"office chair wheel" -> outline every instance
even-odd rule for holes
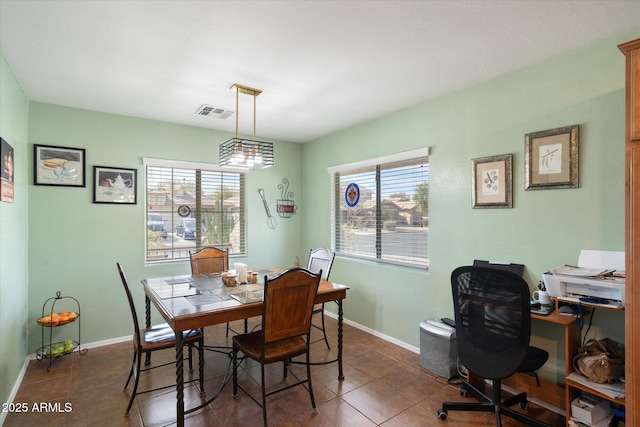
[[[440,420],[446,420],[448,415],[447,411],[444,409],[439,409],[437,412],[437,414]]]

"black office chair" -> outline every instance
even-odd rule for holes
[[[518,368],[516,372],[526,374],[535,377],[537,386],[541,386],[539,377],[536,371],[540,369],[545,364],[549,357],[548,352],[540,348],[529,346],[527,352],[525,359]],[[473,263],[473,267],[482,267],[493,268],[512,272],[523,278],[524,274],[525,266],[521,264],[481,260],[476,259]]]
[[[333,261],[336,254],[323,247],[315,249],[311,249],[309,255],[307,269],[315,274],[322,272],[321,280],[328,280]],[[312,327],[320,330],[323,334],[323,338],[312,342],[313,343],[324,340],[329,350],[330,348],[326,332],[324,317],[324,303],[314,305],[313,314],[321,314],[321,327],[312,323]]]
[[[440,419],[446,419],[449,411],[479,411],[494,412],[497,426],[502,426],[501,413],[530,426],[539,427],[549,426],[509,407],[518,403],[524,410],[527,406],[527,396],[524,392],[501,401],[501,380],[514,374],[527,359],[531,329],[529,287],[522,277],[512,272],[493,268],[465,266],[452,271],[451,280],[456,328],[456,340],[458,355],[462,364],[471,372],[480,377],[492,381],[492,396],[486,395],[468,382],[464,380],[460,392],[463,396],[469,393],[481,402],[445,402],[437,412]]]

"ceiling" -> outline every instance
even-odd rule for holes
[[[234,132],[236,115],[225,119],[195,115],[203,103],[235,112],[235,94],[228,89],[234,82],[263,90],[257,98],[257,136],[304,143],[546,59],[605,38],[640,28],[640,1],[435,1],[112,1],[0,0],[0,49],[29,100]],[[240,94],[238,113],[240,134],[253,133],[253,97]]]

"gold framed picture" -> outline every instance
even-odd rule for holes
[[[579,125],[574,125],[543,131],[530,133],[525,135],[525,190],[578,188]]]
[[[473,159],[471,162],[472,172],[472,208],[512,208],[512,154],[506,154]]]

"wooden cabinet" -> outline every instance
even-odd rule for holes
[[[626,82],[625,159],[625,186],[626,190],[625,203],[625,226],[626,280],[625,292],[626,296],[625,325],[626,394],[627,405],[626,424],[631,426],[640,425],[640,311],[640,289],[634,284],[640,280],[640,263],[634,261],[640,258],[640,38],[618,46],[626,58]]]

